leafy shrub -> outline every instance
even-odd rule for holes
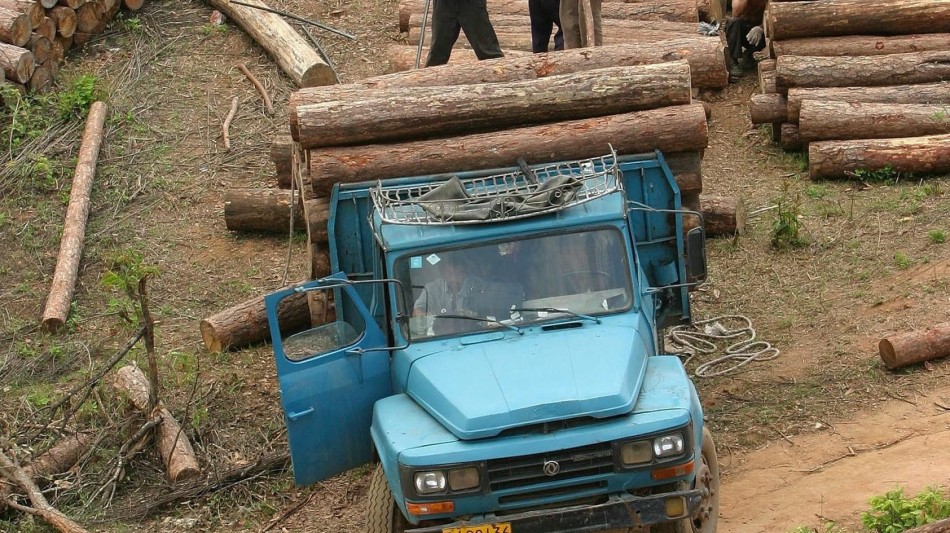
[[[807,241],[800,235],[802,225],[799,219],[800,211],[800,207],[798,202],[788,200],[787,185],[786,189],[777,201],[776,218],[772,221],[771,239],[770,240],[772,247],[779,249],[798,248],[806,245]]]
[[[899,487],[881,496],[872,497],[869,501],[871,508],[868,512],[862,513],[862,521],[866,529],[875,533],[899,533],[909,529],[950,517],[950,501],[942,492],[940,487],[927,487],[911,499],[903,494],[903,488]]]
[[[58,105],[60,117],[65,120],[76,117],[81,118],[87,115],[90,107],[99,97],[97,88],[98,78],[92,75],[81,75],[72,81],[69,88],[59,93],[59,100]]]
[[[928,232],[928,238],[931,243],[936,244],[941,244],[947,241],[947,233],[942,230],[936,229]]]

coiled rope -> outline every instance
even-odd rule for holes
[[[780,351],[767,342],[756,339],[756,334],[750,319],[742,315],[724,315],[686,325],[676,326],[669,330],[672,351],[688,356],[683,362],[684,366],[688,365],[695,356],[722,353],[715,341],[741,339],[725,348],[725,354],[699,364],[692,374],[697,377],[714,377],[734,372],[745,365],[754,361],[762,362],[772,360],[779,356]],[[727,327],[726,322],[732,322],[737,327]]]

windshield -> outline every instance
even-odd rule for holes
[[[411,312],[407,337],[414,340],[525,325],[546,320],[609,313],[628,309],[633,301],[626,247],[620,231],[612,227],[581,232],[534,237],[454,249],[432,250],[398,259],[395,265],[395,276],[402,281]]]

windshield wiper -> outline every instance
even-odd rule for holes
[[[548,307],[531,307],[529,308],[512,308],[511,312],[535,312],[558,313],[565,314],[582,319],[590,320],[600,325],[601,321],[599,318],[593,316],[576,313],[567,309]]]
[[[471,320],[490,323],[497,324],[516,332],[521,335],[523,335],[523,330],[510,324],[505,323],[495,319],[483,317],[465,315],[451,314],[439,314],[437,315],[432,315],[436,318],[463,319]]]

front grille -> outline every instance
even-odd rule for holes
[[[518,494],[506,496],[499,498],[499,503],[505,504],[518,503],[524,501],[528,501],[540,498],[548,498],[596,490],[604,489],[608,486],[606,481],[600,481],[598,482],[586,483],[575,485],[546,489],[525,494]],[[556,506],[564,506],[564,502],[557,502]]]
[[[488,461],[488,476],[490,490],[494,491],[529,486],[567,479],[577,478],[613,472],[614,466],[611,443],[607,442],[575,448],[525,456],[496,459]],[[559,472],[552,476],[544,474],[544,464],[549,461],[558,462]]]

